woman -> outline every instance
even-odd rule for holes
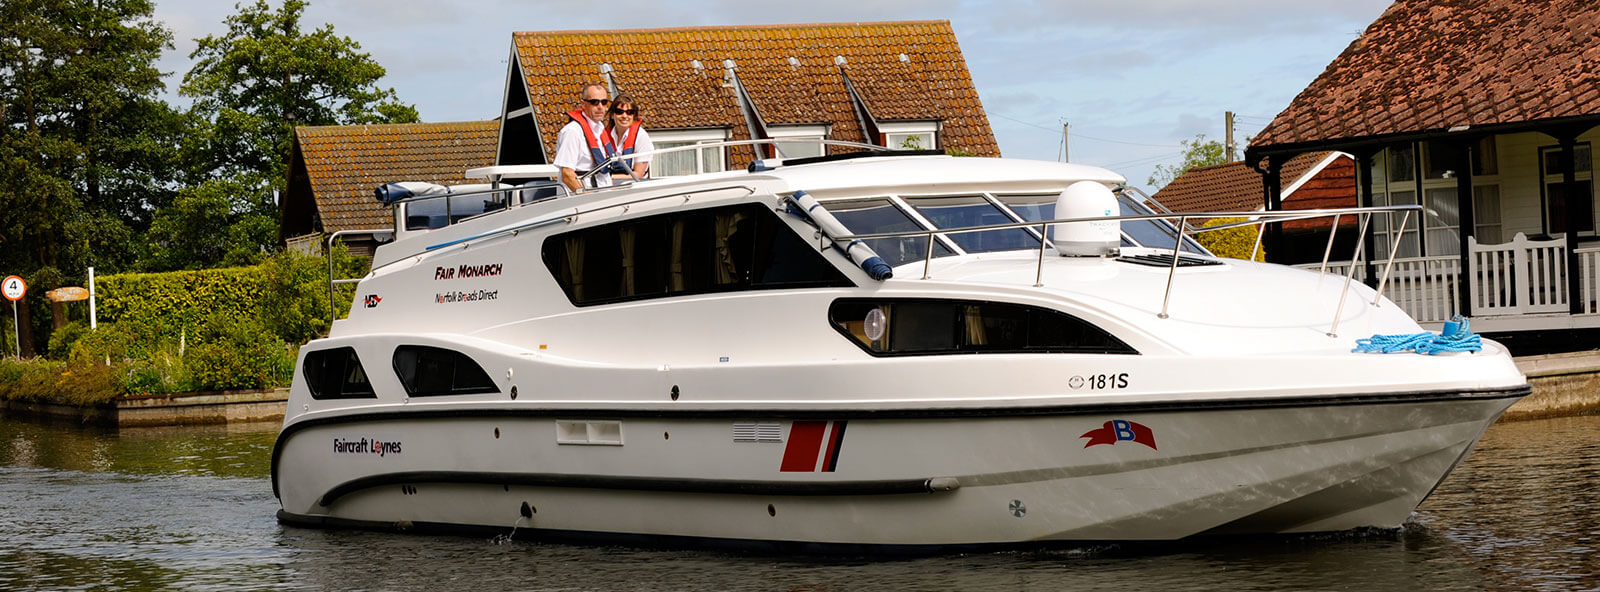
[[[619,153],[623,155],[652,152],[654,147],[647,132],[641,126],[642,119],[638,103],[629,94],[621,94],[612,101],[607,118],[607,128]],[[614,163],[611,171],[614,181],[631,181],[635,176],[641,180],[647,177],[651,157],[647,155]],[[634,175],[628,174],[630,166]]]

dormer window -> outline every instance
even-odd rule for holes
[[[932,150],[940,148],[939,136],[940,122],[936,120],[924,121],[880,122],[879,127],[883,146],[893,149],[918,150]]]
[[[770,125],[767,131],[770,136],[775,139],[797,139],[820,140],[829,138],[830,126],[825,124],[811,124],[809,125]],[[784,157],[788,159],[822,156],[827,153],[826,148],[823,144],[812,142],[782,142],[775,145],[781,150]]]

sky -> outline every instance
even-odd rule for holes
[[[1182,142],[1201,134],[1220,141],[1225,136],[1225,112],[1235,112],[1235,136],[1240,144],[1264,127],[1390,4],[1389,0],[1290,1],[1278,0],[807,0],[803,2],[765,2],[745,0],[624,0],[557,3],[536,0],[313,0],[302,19],[304,31],[326,25],[359,43],[388,73],[379,86],[391,87],[429,122],[480,120],[498,116],[512,31],[532,31],[949,19],[1004,157],[1062,160],[1062,123],[1070,124],[1066,148],[1072,162],[1104,167],[1122,174],[1134,185],[1153,191],[1146,181],[1156,166],[1182,162]],[[175,44],[158,65],[168,75],[169,102],[187,104],[174,92],[193,63],[188,57],[200,37],[223,34],[235,4],[222,0],[156,0],[155,17],[174,32]]]

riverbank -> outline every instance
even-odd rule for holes
[[[1528,378],[1533,387],[1533,394],[1514,404],[1502,417],[1502,421],[1516,421],[1600,413],[1600,349],[1591,351],[1520,357],[1516,359],[1517,366]]]
[[[31,401],[0,401],[0,406],[8,414],[113,427],[126,427],[221,424],[281,420],[284,416],[289,389],[279,388],[120,397],[108,402],[91,405],[76,405]]]

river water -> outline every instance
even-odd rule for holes
[[[983,553],[912,559],[785,557],[695,551],[573,546],[516,541],[301,529],[278,525],[267,470],[276,425],[202,429],[141,429],[107,433],[0,418],[0,590],[773,590],[796,591],[891,590],[1418,590],[1598,590],[1600,578],[1600,416],[1496,424],[1489,429],[1474,455],[1451,475],[1398,532],[1291,538],[1276,537],[1185,543]]]

